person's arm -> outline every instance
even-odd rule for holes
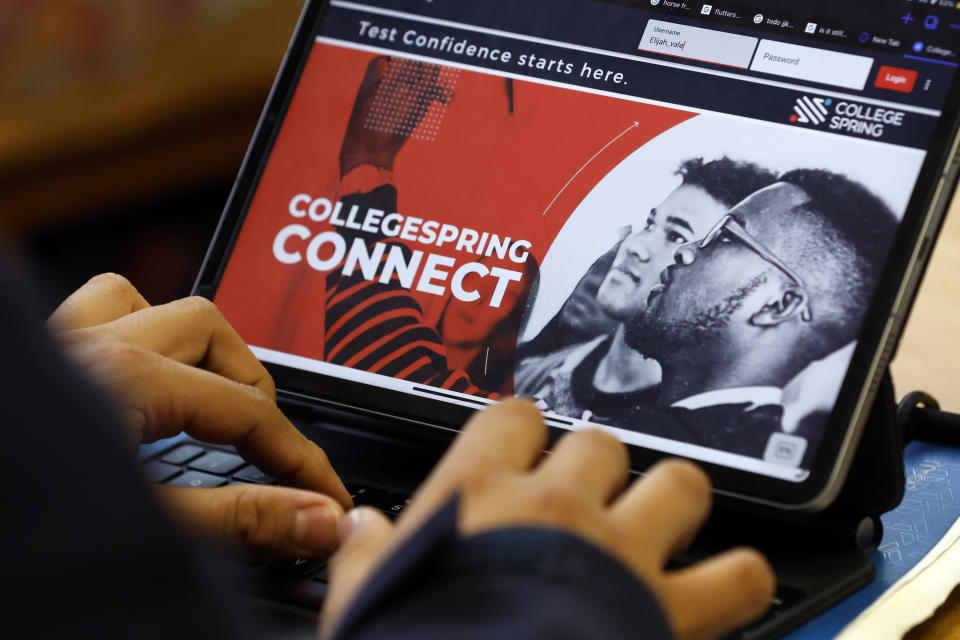
[[[436,328],[427,324],[420,304],[400,282],[397,273],[387,282],[366,279],[359,269],[348,276],[335,269],[327,276],[326,287],[324,358],[328,362],[467,394],[496,397],[496,393],[480,390],[464,371],[449,367],[445,348]],[[361,212],[372,208],[389,213],[397,212],[397,190],[391,178],[396,158],[434,102],[446,102],[451,98],[438,81],[440,66],[394,57],[376,57],[370,61],[358,91],[341,147],[340,158],[341,173],[340,202],[345,212],[357,206]],[[370,248],[379,243],[385,246],[377,272],[381,270],[391,252],[399,250],[408,263],[413,251],[401,240],[342,227],[337,230],[350,247],[358,238]],[[375,123],[368,123],[376,103],[382,111]]]
[[[42,328],[42,320],[28,294],[13,279],[0,254],[0,363],[0,424],[3,428],[3,445],[0,449],[0,565],[2,569],[2,636],[10,638],[77,638],[158,640],[179,637],[240,638],[244,623],[196,558],[196,552],[183,541],[150,490],[130,446],[129,432],[103,393],[69,364]]]
[[[399,57],[375,57],[369,64],[358,91],[339,156],[342,179],[347,180],[354,170],[368,166],[386,175],[393,171],[397,155],[435,102],[446,104],[452,96],[438,81],[440,66]],[[382,111],[376,123],[367,122],[378,100]]]
[[[474,638],[632,637],[665,638],[671,631],[681,638],[711,637],[751,621],[768,607],[774,590],[773,574],[761,554],[749,549],[733,550],[687,568],[667,572],[666,563],[690,543],[709,513],[711,492],[706,475],[689,462],[663,462],[625,490],[630,465],[624,445],[600,430],[568,434],[545,459],[546,429],[536,408],[525,400],[507,400],[475,416],[407,508],[395,527],[378,513],[363,508],[349,512],[341,528],[342,546],[333,559],[332,580],[322,622],[325,635],[336,640],[375,640],[381,638]]]
[[[355,601],[336,631],[335,640],[377,640],[381,638],[420,640],[439,638],[517,640],[569,638],[596,640],[620,640],[624,638],[667,640],[673,637],[667,620],[650,590],[612,556],[575,535],[556,529],[516,526],[465,537],[457,532],[458,501],[453,499],[383,565]]]

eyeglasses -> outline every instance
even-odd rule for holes
[[[714,242],[726,231],[736,238],[766,261],[779,269],[797,284],[803,291],[803,298],[800,309],[801,313],[801,319],[806,322],[810,322],[813,318],[809,303],[809,293],[801,278],[789,267],[777,257],[758,240],[754,237],[740,224],[736,221],[732,215],[726,214],[699,243],[699,249],[705,248]]]

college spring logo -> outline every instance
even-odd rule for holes
[[[796,101],[794,108],[794,114],[790,116],[790,122],[794,123],[820,125],[826,122],[829,112],[828,107],[833,104],[833,99],[815,98],[811,98],[807,96],[803,96]]]

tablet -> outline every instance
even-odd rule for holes
[[[865,13],[857,2],[709,4],[673,0],[367,1],[308,1],[198,282],[196,291],[214,300],[286,392],[455,431],[471,412],[514,393],[536,399],[554,436],[589,427],[607,430],[628,445],[637,473],[667,455],[701,462],[721,493],[788,509],[817,510],[829,505],[842,484],[879,383],[893,352],[956,181],[960,13],[882,1]]]

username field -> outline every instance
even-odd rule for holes
[[[757,45],[758,38],[656,20],[649,20],[637,50],[743,69],[748,69]]]

